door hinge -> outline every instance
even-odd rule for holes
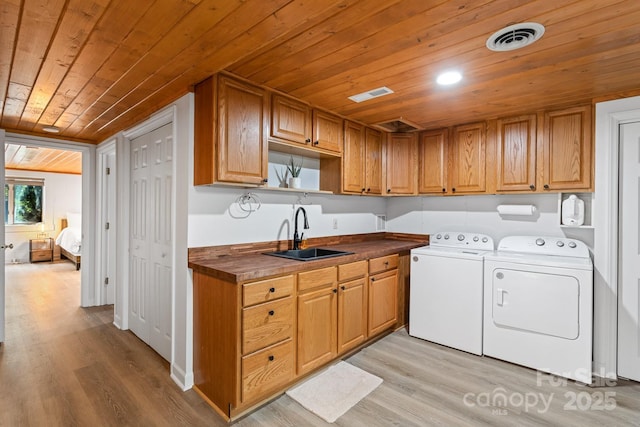
[[[108,285],[109,283],[109,278],[107,277],[105,277],[104,282],[105,285]]]
[[[106,175],[110,175],[110,167],[106,167]]]
[[[111,223],[107,222],[105,224],[105,230],[109,230],[110,228],[110,224]]]

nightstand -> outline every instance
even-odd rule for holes
[[[29,261],[32,263],[36,262],[49,261],[49,262],[53,261],[53,255],[54,249],[53,238],[48,238],[30,239],[29,244]]]

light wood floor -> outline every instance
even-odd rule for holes
[[[117,330],[112,324],[112,307],[79,309],[79,274],[70,263],[7,266],[7,342],[0,347],[0,426],[82,426],[167,425],[219,426],[225,425],[194,391],[181,392],[169,377],[169,364],[132,334]],[[384,338],[349,358],[348,362],[384,379],[383,384],[335,422],[336,426],[476,426],[480,425],[515,426],[551,425],[572,426],[640,426],[640,383],[619,380],[616,387],[587,387],[545,375],[538,376],[535,371],[489,358],[475,356],[409,337],[403,329]],[[284,394],[238,422],[236,426],[330,426]],[[497,399],[501,396],[507,397],[507,406],[499,406]]]

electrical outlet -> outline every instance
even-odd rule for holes
[[[338,220],[339,219],[335,218],[333,220],[333,229],[338,229]]]

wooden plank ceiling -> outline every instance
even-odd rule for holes
[[[42,171],[47,172],[74,174],[82,174],[82,153],[78,151],[71,151],[40,147],[35,147],[16,144],[5,144],[5,169],[12,170]]]
[[[615,0],[217,0],[1,0],[0,5],[0,125],[3,129],[41,135],[43,126],[54,125],[60,128],[59,137],[97,143],[145,118],[158,109],[188,92],[193,85],[219,70],[226,70],[255,82],[290,94],[316,105],[369,124],[400,118],[431,128],[582,102],[614,94],[637,94],[640,86],[640,1]],[[542,23],[547,29],[541,40],[521,50],[499,53],[486,50],[485,41],[492,33],[510,24],[531,21]],[[356,105],[346,97],[382,86],[390,87],[396,93]],[[461,70],[465,78],[456,86],[445,88],[434,85],[437,73],[452,68]]]

